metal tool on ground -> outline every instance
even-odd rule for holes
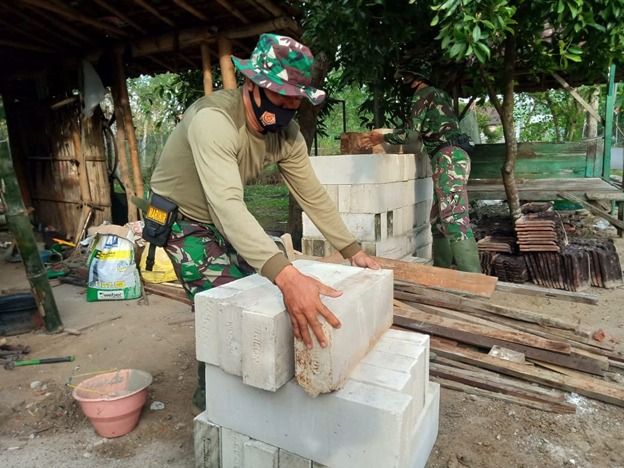
[[[55,363],[64,362],[70,362],[74,361],[74,356],[66,356],[62,357],[46,358],[29,360],[19,361],[12,361],[5,363],[5,369],[9,370],[15,367],[43,364]]]

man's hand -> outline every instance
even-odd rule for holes
[[[380,265],[372,258],[363,251],[359,251],[349,259],[352,266],[356,266],[366,268],[375,269],[380,269]]]
[[[282,292],[284,303],[289,314],[296,339],[303,341],[308,349],[312,349],[313,344],[309,328],[311,328],[321,346],[326,347],[327,341],[318,318],[319,314],[323,316],[330,325],[335,328],[340,328],[341,324],[337,317],[320,301],[320,295],[332,297],[339,297],[343,293],[325,285],[316,279],[302,274],[294,266],[288,265],[275,277],[275,283]]]
[[[376,145],[380,144],[384,142],[384,136],[382,133],[374,131],[370,131],[362,134],[361,139],[360,137],[359,143],[365,148],[370,148]]]

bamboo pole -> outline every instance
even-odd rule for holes
[[[132,167],[132,171],[134,182],[134,190],[136,195],[143,197],[144,189],[135,131],[129,99],[125,69],[121,53],[115,53],[115,72],[117,76],[117,80],[119,92],[119,101],[122,108],[123,117],[123,124],[125,128],[130,154],[130,160]],[[118,126],[122,124],[118,120]]]
[[[211,62],[209,46],[207,42],[202,42],[201,45],[202,69],[203,69],[203,80],[204,94],[207,95],[211,94],[213,90],[213,81],[211,69]]]
[[[131,198],[135,196],[131,177],[129,172],[126,148],[126,136],[123,112],[123,107],[120,102],[119,89],[121,85],[118,81],[118,74],[116,73],[116,77],[115,84],[112,89],[112,93],[114,105],[114,110],[117,130],[116,135],[116,142],[118,153],[118,164],[119,178],[124,188],[126,196],[128,208],[128,221],[137,221],[138,217]]]
[[[0,152],[0,176],[5,186],[5,192],[0,192],[0,197],[6,207],[6,218],[9,229],[15,240],[25,267],[27,277],[37,304],[38,311],[48,332],[53,333],[59,333],[64,329],[47,275],[47,271],[43,263],[37,247],[36,241],[29,218],[22,199],[20,195],[20,191],[10,158],[8,154],[4,156]]]
[[[84,129],[84,116],[81,119],[81,130],[73,119],[71,123],[72,127],[71,131],[74,150],[76,160],[79,161],[78,168],[78,176],[81,195],[81,202],[82,206],[81,215],[75,229],[74,241],[77,245],[81,240],[82,226],[86,223],[91,209],[89,206],[91,201],[91,197],[86,164],[84,156],[84,131],[80,131]]]
[[[219,50],[219,59],[224,89],[236,89],[237,85],[233,62],[231,61],[232,47],[230,39],[224,37],[220,37],[218,42]]]

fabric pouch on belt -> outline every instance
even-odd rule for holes
[[[160,195],[153,193],[152,194],[149,206],[144,218],[144,225],[142,237],[151,244],[158,247],[162,247],[166,245],[170,234],[172,225],[177,220],[178,206]]]

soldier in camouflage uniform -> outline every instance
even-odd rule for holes
[[[433,173],[432,177],[434,186],[433,200],[430,218],[433,240],[433,258],[435,266],[451,268],[453,260],[460,271],[481,272],[478,250],[470,224],[468,199],[466,186],[470,172],[470,158],[466,151],[471,145],[469,138],[461,132],[458,119],[453,110],[450,99],[445,92],[430,85],[431,65],[427,62],[416,59],[404,62],[397,71],[396,78],[400,78],[413,94],[413,105],[411,113],[411,128],[387,134],[372,132],[367,133],[363,141],[364,145],[373,146],[385,141],[391,144],[409,144],[421,137],[426,151],[430,156]]]
[[[201,98],[189,107],[167,141],[151,180],[151,192],[178,206],[178,219],[172,226],[165,248],[190,299],[199,292],[228,283],[244,276],[257,272],[274,282],[281,292],[296,336],[311,349],[313,334],[323,348],[327,345],[318,316],[323,316],[332,327],[340,327],[339,319],[319,300],[321,295],[338,297],[341,293],[298,271],[266,233],[246,207],[243,196],[244,185],[259,174],[266,165],[274,162],[297,202],[332,245],[355,266],[379,268],[378,264],[363,251],[342,220],[334,204],[319,182],[310,164],[306,143],[293,118],[303,98],[316,105],[323,101],[325,93],[310,86],[313,58],[309,48],[288,37],[263,33],[250,59],[246,60],[232,57],[235,66],[247,79],[241,89],[217,91]],[[193,398],[193,413],[198,414],[205,406],[205,374],[200,364],[198,388]]]

